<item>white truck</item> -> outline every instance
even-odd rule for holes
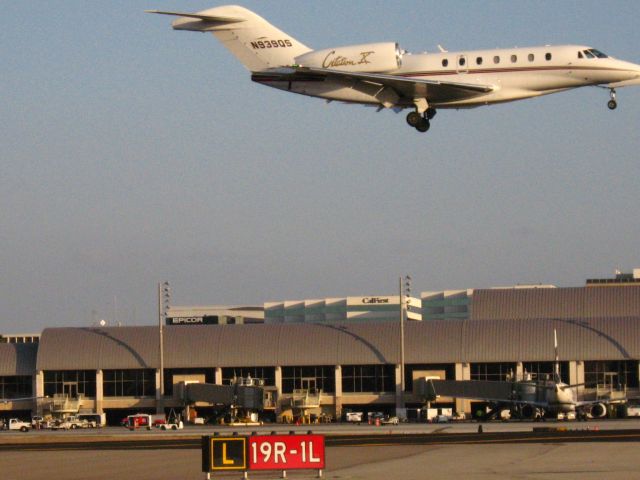
[[[7,425],[7,429],[10,430],[18,430],[22,432],[26,432],[30,430],[31,428],[31,423],[22,421],[22,420],[15,418],[13,418],[8,420]]]
[[[350,411],[352,412],[346,412],[345,417],[347,422],[354,423],[361,423],[363,419],[364,413],[360,411],[356,412]]]
[[[54,424],[50,427],[54,430],[62,429],[63,430],[76,429],[83,428],[87,428],[90,426],[86,420],[81,420],[74,416],[71,416],[55,421]]]

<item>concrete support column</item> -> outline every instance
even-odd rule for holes
[[[222,368],[220,367],[216,367],[214,377],[215,375],[214,382],[217,385],[222,385],[223,383]]]
[[[96,370],[96,385],[95,408],[95,413],[103,413],[103,401],[104,397],[103,386],[103,370]]]
[[[156,412],[159,414],[164,414],[164,400],[161,396],[160,385],[161,372],[160,369],[156,369],[155,372],[156,397]]]
[[[395,368],[395,386],[396,410],[397,412],[403,408],[404,408],[403,396],[402,387],[402,377],[401,379],[402,372],[401,365],[396,363]]]
[[[515,375],[516,373],[516,379],[520,380],[523,379],[524,379],[524,372],[523,363],[521,362],[517,362],[516,366],[516,370]]]
[[[341,365],[336,365],[334,370],[335,380],[335,398],[334,396],[335,404],[335,418],[337,419],[341,417],[342,411],[342,398],[343,394],[342,389],[342,370]]]
[[[274,386],[276,387],[276,396],[277,400],[276,409],[276,415],[282,414],[282,407],[281,409],[282,401],[282,367],[276,365],[275,370]]]
[[[455,363],[455,380],[470,380],[470,363]],[[456,412],[463,412],[468,415],[472,414],[471,409],[471,401],[467,399],[455,399],[455,406]]]
[[[44,374],[42,370],[38,370],[33,378],[33,386],[32,384],[33,394],[35,397],[32,409],[32,414],[42,416],[43,412],[42,404],[44,397]]]
[[[276,365],[275,370],[275,378],[274,380],[276,389],[277,389],[278,398],[282,397],[282,367]]]
[[[572,385],[582,385],[577,388],[577,394],[579,400],[582,396],[584,391],[584,386],[583,386],[585,378],[584,369],[584,361],[569,361],[569,376],[568,383]],[[566,378],[562,380],[567,381]]]

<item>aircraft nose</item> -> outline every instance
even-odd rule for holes
[[[640,75],[640,65],[629,62],[625,62],[625,66],[626,68],[631,74]]]
[[[615,66],[616,74],[615,73],[616,79],[606,85],[613,88],[636,85],[640,85],[640,65],[624,61],[618,61]]]

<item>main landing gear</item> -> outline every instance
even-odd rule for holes
[[[611,88],[610,91],[610,99],[607,105],[610,110],[615,110],[617,107],[616,94],[615,89]]]
[[[426,109],[422,115],[418,111],[414,111],[409,113],[406,118],[408,124],[420,132],[423,133],[428,131],[430,127],[430,120],[436,115],[437,111],[432,107]]]

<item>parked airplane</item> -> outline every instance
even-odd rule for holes
[[[607,404],[612,403],[611,399],[599,399],[592,401],[577,401],[576,389],[585,384],[569,385],[563,382],[560,376],[557,335],[554,329],[555,358],[554,373],[543,378],[535,378],[530,374],[525,373],[523,378],[516,378],[513,374],[505,381],[463,381],[426,379],[422,386],[423,395],[428,398],[434,398],[438,396],[473,399],[491,403],[496,406],[488,415],[499,415],[502,410],[508,409],[514,417],[533,419],[542,418],[546,415],[575,415],[580,419],[585,419],[589,416],[593,418],[603,418],[607,413]],[[617,398],[617,402],[626,400]]]
[[[239,6],[222,6],[194,13],[186,13],[151,10],[146,12],[180,17],[171,23],[175,30],[210,32],[251,72],[253,81],[281,90],[333,101],[364,104],[399,111],[406,108],[414,109],[407,116],[407,123],[422,133],[430,129],[430,121],[440,108],[468,108],[529,98],[585,86],[599,86],[611,90],[608,106],[612,111],[617,107],[616,88],[631,85],[640,85],[640,65],[614,59],[596,49],[586,46],[573,45],[449,52],[440,47],[439,53],[412,54],[403,50],[394,42],[363,44],[313,50],[272,25],[252,11]]]

